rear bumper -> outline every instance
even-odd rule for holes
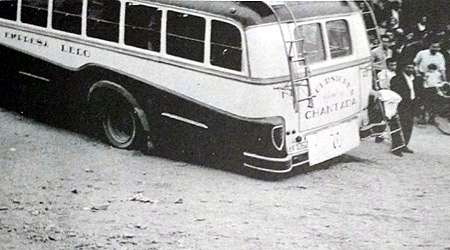
[[[306,152],[294,155],[289,155],[283,158],[278,158],[266,157],[250,153],[244,152],[244,166],[249,168],[271,173],[287,173],[291,171],[295,167],[301,166],[309,163],[308,156],[308,152]]]

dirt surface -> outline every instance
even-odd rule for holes
[[[415,126],[410,147],[417,153],[400,158],[389,154],[389,142],[377,144],[371,139],[364,140],[359,148],[318,170],[276,181],[266,181],[212,168],[112,148],[84,135],[48,125],[0,108],[0,249],[396,249],[450,249],[450,167],[449,160],[450,136],[441,135],[433,126]]]

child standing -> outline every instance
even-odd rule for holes
[[[428,65],[427,70],[424,75],[423,89],[422,98],[424,106],[424,113],[422,118],[425,119],[427,113],[429,118],[428,121],[429,124],[434,124],[434,120],[438,106],[437,108],[438,103],[437,96],[438,87],[440,87],[443,80],[442,73],[438,70],[438,66],[432,63]]]

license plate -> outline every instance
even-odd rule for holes
[[[308,143],[305,139],[305,141],[299,142],[294,143],[288,146],[288,153],[291,154],[301,152],[303,151],[306,152],[308,148]]]
[[[310,165],[317,164],[341,155],[358,146],[360,142],[359,135],[359,127],[358,120],[354,118],[354,120],[347,122],[328,128],[321,130],[316,133],[308,135],[306,138],[308,140],[309,152],[309,159]]]

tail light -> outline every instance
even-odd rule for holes
[[[272,142],[276,149],[281,151],[284,145],[285,141],[284,131],[284,127],[283,125],[279,125],[274,127],[273,126],[271,133]]]

